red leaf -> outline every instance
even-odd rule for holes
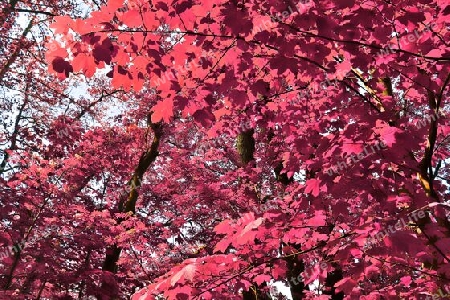
[[[268,275],[264,275],[265,274],[261,275],[258,275],[252,280],[259,285],[260,285],[265,282],[269,282],[271,279],[272,278]]]
[[[245,105],[248,102],[249,98],[246,92],[245,91],[235,90],[230,93],[231,102],[237,106],[241,107]]]
[[[74,25],[74,23],[73,19],[69,16],[68,15],[66,16],[57,16],[53,17],[54,23],[50,25],[50,29],[51,28],[55,30],[55,34],[67,34],[69,29]]]
[[[142,17],[139,12],[140,11],[134,10],[130,10],[122,14],[121,21],[127,26],[131,28],[135,27],[139,27],[142,26]]]
[[[312,219],[308,220],[307,226],[322,226],[326,225],[326,217],[323,213],[323,211],[315,211],[315,215]]]
[[[151,12],[144,12],[143,15],[144,25],[147,30],[152,30],[159,26],[159,22],[156,18],[155,13]]]
[[[214,228],[214,231],[218,234],[225,234],[230,232],[231,226],[231,221],[229,220],[225,220],[221,222]]]
[[[310,179],[306,181],[306,184],[305,193],[312,193],[312,195],[316,197],[319,195],[320,189],[320,182],[322,182],[318,179]]]
[[[73,60],[73,65],[72,63],[75,72],[79,72],[80,71],[84,73],[86,77],[90,78],[91,77],[95,74],[96,68],[94,60],[92,56],[83,53],[79,53]]]
[[[167,123],[169,123],[170,119],[173,115],[173,99],[171,98],[166,98],[166,99],[162,101],[157,103],[152,109],[153,113],[151,118],[153,123],[159,122],[159,121],[163,120]]]
[[[220,252],[225,253],[226,250],[231,243],[233,241],[231,240],[227,237],[218,242],[215,247],[213,251],[215,253]]]
[[[183,279],[185,280],[192,281],[192,280],[194,277],[196,270],[196,266],[193,264],[188,264],[173,276],[170,281],[172,286],[173,286],[178,282]]]
[[[346,277],[335,284],[336,292],[338,293],[342,291],[345,293],[343,294],[348,294],[352,291],[356,284],[357,284],[355,280],[354,280],[350,277]]]
[[[350,61],[346,60],[337,65],[336,72],[336,78],[340,80],[343,80],[348,72],[351,70],[352,66]]]
[[[109,9],[114,11],[117,10],[123,6],[123,4],[124,0],[109,0],[107,6],[105,6],[109,8]]]

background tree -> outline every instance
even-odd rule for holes
[[[449,244],[448,169],[449,146],[448,101],[450,58],[448,23],[449,7],[445,1],[392,2],[316,1],[294,3],[290,1],[204,2],[191,0],[182,2],[109,0],[81,19],[59,13],[51,26],[55,36],[45,44],[49,71],[70,87],[80,77],[93,87],[82,91],[92,101],[82,109],[69,107],[62,116],[40,102],[37,106],[47,114],[41,147],[34,152],[11,149],[3,182],[4,203],[15,203],[3,208],[6,227],[17,236],[3,239],[9,243],[20,240],[30,219],[24,217],[31,203],[44,203],[38,229],[57,223],[59,232],[38,242],[55,247],[24,249],[20,255],[29,261],[4,260],[10,270],[27,270],[4,276],[6,292],[46,297],[83,297],[91,295],[99,299],[126,299],[139,287],[133,299],[154,299],[157,295],[172,299],[280,299],[271,291],[274,281],[288,286],[294,299],[367,297],[418,298],[433,294],[449,283]],[[57,130],[70,130],[70,136],[58,139]],[[63,277],[49,276],[48,266]],[[12,133],[3,139],[12,145]],[[67,101],[62,91],[57,101]],[[20,173],[12,173],[15,166],[21,166]],[[39,135],[29,133],[35,141]]]

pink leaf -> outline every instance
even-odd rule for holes
[[[348,294],[352,291],[356,284],[357,284],[355,280],[354,280],[350,277],[346,277],[335,284],[336,291],[337,293],[343,290],[344,294]]]
[[[326,225],[326,217],[323,213],[323,211],[315,211],[315,215],[312,219],[308,220],[307,226],[322,226]]]
[[[306,181],[306,184],[305,193],[312,193],[312,195],[316,197],[319,195],[320,189],[320,182],[322,182],[318,179],[310,179]]]
[[[153,113],[151,117],[153,123],[159,122],[159,121],[163,120],[167,123],[169,123],[170,119],[173,115],[173,99],[171,98],[167,98],[162,101],[157,103],[152,109]]]

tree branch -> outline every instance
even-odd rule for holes
[[[50,12],[44,11],[40,11],[25,9],[18,8],[13,11],[18,12],[23,12],[37,14],[41,14],[51,16],[56,16],[56,15]]]

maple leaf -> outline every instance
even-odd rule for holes
[[[247,94],[245,91],[235,90],[230,93],[231,102],[236,105],[239,106],[243,107],[248,101],[249,99]]]
[[[106,6],[109,9],[115,11],[122,7],[124,3],[124,0],[108,0],[108,2]]]
[[[121,21],[128,27],[132,28],[134,27],[138,27],[142,26],[142,18],[138,10],[130,10],[126,12],[121,16]]]
[[[314,196],[316,197],[319,195],[320,189],[320,185],[321,181],[318,179],[308,179],[305,184],[306,185],[305,192],[306,193],[310,193]]]
[[[346,60],[341,63],[337,65],[336,70],[336,78],[340,80],[343,80],[348,72],[351,70],[352,66],[350,61]]]
[[[111,54],[112,54],[110,47],[107,43],[103,43],[100,45],[96,45],[92,52],[92,53],[95,60],[100,62],[103,61],[108,64],[110,64],[112,58]]]
[[[359,143],[349,142],[344,142],[344,143],[342,147],[342,152],[347,154],[348,155],[352,153],[358,154],[359,153],[363,152],[363,145]]]
[[[253,279],[254,281],[254,282],[258,284],[259,285],[260,285],[265,282],[269,282],[271,279],[272,278],[268,275],[258,275]]]
[[[153,123],[156,123],[162,120],[163,120],[167,123],[169,123],[170,119],[173,115],[173,99],[171,98],[167,98],[162,101],[158,102],[152,109],[153,113],[151,117]]]
[[[74,59],[72,64],[74,72],[82,71],[88,78],[93,76],[95,74],[96,70],[94,60],[92,56],[84,54],[85,53],[79,53]]]
[[[67,34],[69,30],[74,24],[74,23],[73,19],[69,16],[56,16],[53,18],[55,22],[51,24],[50,28],[54,29],[55,34]]]
[[[176,283],[177,283],[182,279],[184,279],[190,281],[194,278],[196,270],[196,266],[193,264],[188,264],[175,274],[172,278],[170,282],[173,287]]]
[[[326,217],[323,213],[323,211],[315,211],[315,215],[312,219],[308,220],[307,225],[310,226],[324,226],[326,223]]]
[[[219,223],[219,224],[215,226],[214,231],[218,234],[225,234],[229,232],[231,228],[231,221],[229,220],[225,220]]]
[[[356,283],[357,282],[350,277],[346,277],[348,278],[345,278],[336,283],[334,287],[335,287],[337,292],[343,291],[346,295],[347,294],[355,287]]]
[[[61,74],[63,77],[61,78],[66,78],[73,72],[73,68],[71,64],[67,61],[60,57],[56,57],[53,61],[52,63],[52,67],[56,72]]]
[[[142,15],[143,22],[144,22],[143,24],[147,30],[152,30],[158,27],[159,23],[159,22],[156,17],[156,15],[152,12],[144,12]]]

